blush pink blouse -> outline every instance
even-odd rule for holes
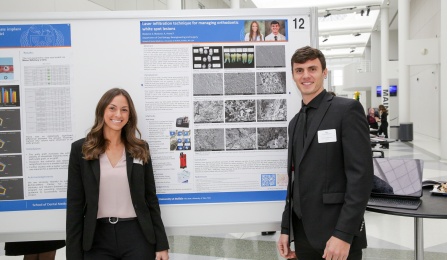
[[[105,153],[99,156],[100,168],[100,174],[99,197],[97,218],[112,217],[117,217],[126,218],[137,217],[132,203],[126,167],[126,161],[125,150],[122,156],[114,168]]]

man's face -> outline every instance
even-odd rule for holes
[[[326,68],[323,72],[321,63],[319,59],[312,59],[314,60],[309,60],[302,64],[298,63],[293,63],[293,78],[298,88],[301,93],[304,103],[307,104],[323,90],[323,85],[324,79],[328,73]]]
[[[278,24],[272,24],[271,26],[271,30],[275,35],[278,34],[280,27],[280,25]]]

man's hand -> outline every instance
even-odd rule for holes
[[[281,256],[287,259],[296,258],[295,252],[290,250],[289,239],[289,235],[283,234],[281,234],[277,243],[277,248]]]
[[[333,236],[327,241],[325,250],[322,258],[329,260],[346,260],[348,257],[350,248],[350,244],[344,241]]]

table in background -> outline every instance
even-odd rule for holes
[[[410,217],[414,217],[414,259],[419,260],[425,259],[424,258],[423,231],[423,218],[430,218],[447,219],[447,196],[441,196],[431,195],[430,189],[424,189],[422,198],[421,196],[422,203],[418,209],[414,210],[394,208],[374,206],[367,206],[366,210],[373,212],[393,215]]]

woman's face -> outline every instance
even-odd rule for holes
[[[122,95],[117,95],[112,101],[106,108],[104,112],[104,131],[120,131],[125,126],[129,119],[129,115],[130,115],[128,102],[126,98]]]
[[[251,27],[251,28],[253,32],[257,32],[258,30],[258,24],[257,23],[253,23]]]
[[[374,114],[375,113],[374,108],[370,108],[369,110],[369,114]]]

